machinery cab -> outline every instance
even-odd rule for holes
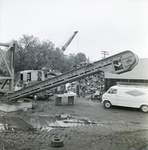
[[[27,82],[40,81],[44,81],[45,79],[45,75],[43,71],[41,70],[27,70],[25,71],[21,71],[20,74],[20,81]]]
[[[18,80],[14,89],[14,91],[16,91],[20,89],[24,88],[29,85],[33,84],[40,81],[44,81],[46,79],[44,71],[40,70],[24,70],[26,71],[21,71],[19,75],[19,80]]]

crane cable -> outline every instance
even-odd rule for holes
[[[80,53],[79,43],[78,34],[77,36],[77,41],[78,53]]]

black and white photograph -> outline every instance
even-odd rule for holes
[[[148,150],[148,0],[0,0],[0,150]]]

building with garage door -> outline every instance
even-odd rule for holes
[[[148,84],[148,58],[141,58],[138,63],[137,66],[136,66],[130,71],[125,73],[119,74],[114,74],[105,72],[105,91],[109,89],[108,88],[114,85],[116,85],[117,82],[135,82],[133,83],[137,82],[136,83]]]

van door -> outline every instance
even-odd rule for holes
[[[119,93],[118,102],[119,106],[134,107],[140,107],[142,103],[143,99],[143,95],[144,93],[137,89],[133,89],[135,88],[131,89],[127,89],[127,90],[125,89],[120,92],[122,93]]]
[[[131,101],[129,98],[129,96],[124,92],[128,90],[124,89],[121,89],[121,87],[118,93],[118,106],[128,106]]]
[[[117,89],[115,88],[110,88],[109,91],[108,90],[106,97],[107,95],[107,97],[110,101],[112,105],[118,105],[117,93]]]

